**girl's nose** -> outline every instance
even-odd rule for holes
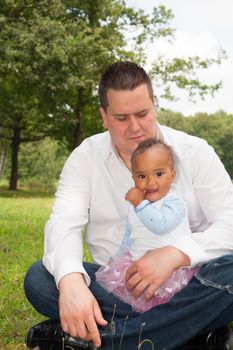
[[[147,183],[148,186],[153,185],[155,184],[155,180],[153,176],[148,176]]]

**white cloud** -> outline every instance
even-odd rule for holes
[[[216,93],[214,97],[208,96],[203,100],[200,98],[196,98],[196,103],[188,102],[188,93],[176,90],[176,94],[179,98],[178,102],[172,102],[161,99],[160,104],[161,107],[170,109],[175,111],[179,111],[185,115],[192,115],[198,112],[214,113],[219,110],[223,109],[227,112],[233,114],[233,98],[232,94],[233,76],[233,69],[232,71],[233,61],[229,60],[224,62],[221,66],[217,67],[213,67],[209,69],[204,73],[200,74],[200,78],[211,83],[222,80],[224,86]]]
[[[216,39],[211,31],[206,30],[201,32],[193,33],[189,33],[182,30],[177,30],[176,32],[175,39],[172,44],[168,42],[163,39],[160,39],[155,43],[153,48],[155,57],[161,54],[163,54],[170,58],[180,56],[178,57],[183,57],[199,55],[200,57],[215,56],[218,51],[219,47],[220,47]],[[153,55],[153,53],[148,50],[148,54]]]
[[[176,1],[183,9],[188,7],[189,8],[193,18],[195,17],[197,18],[201,17],[206,19],[207,25],[213,24],[216,27],[224,26],[228,25],[232,26],[232,22],[233,4],[232,0],[195,0],[195,1],[180,0]],[[168,3],[172,6],[172,1],[164,1]]]
[[[162,101],[162,106],[179,111],[185,114],[192,114],[201,111],[211,113],[223,108],[227,113],[233,113],[233,48],[231,34],[233,31],[233,23],[232,19],[233,7],[233,0],[166,0],[147,0],[143,1],[135,0],[128,0],[127,3],[138,8],[144,8],[147,13],[151,12],[152,8],[162,3],[167,7],[171,9],[175,17],[172,24],[177,30],[175,34],[176,39],[172,45],[163,40],[160,40],[150,47],[147,52],[148,60],[147,70],[152,60],[162,54],[168,57],[184,57],[197,55],[203,58],[217,57],[219,47],[221,47],[226,50],[228,56],[228,60],[223,62],[220,66],[214,65],[207,70],[198,72],[198,77],[203,80],[209,83],[213,83],[222,80],[223,82],[223,88],[218,92],[214,98],[211,97],[205,98],[205,101],[200,100],[195,104],[188,102],[187,94],[177,91],[177,94],[180,99],[178,103],[173,103]]]

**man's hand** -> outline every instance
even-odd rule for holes
[[[134,206],[136,207],[138,205],[145,199],[145,193],[141,191],[135,187],[133,188],[132,188],[126,193],[125,198],[128,201]]]
[[[59,283],[60,296],[59,297],[59,305],[61,325],[64,331],[75,337],[79,337],[85,340],[92,340],[96,347],[100,347],[101,341],[98,329],[97,324],[104,326],[108,323],[103,317],[101,311],[97,302],[93,295],[87,286],[81,273],[72,273],[63,277]]]
[[[179,250],[171,246],[166,246],[166,247],[155,249],[149,252],[139,259],[133,262],[131,266],[128,269],[126,275],[127,287],[128,289],[136,299],[142,294],[145,289],[147,289],[145,293],[145,299],[148,300],[152,298],[155,292],[172,274],[177,269],[182,266],[186,266],[190,265],[190,260],[188,256]]]

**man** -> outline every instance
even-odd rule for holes
[[[102,77],[99,85],[100,111],[107,132],[90,137],[74,150],[63,168],[51,216],[45,228],[45,245],[43,263],[37,262],[29,270],[25,279],[25,291],[29,300],[37,311],[53,320],[35,326],[28,332],[27,345],[32,348],[37,345],[42,349],[48,349],[56,344],[58,349],[73,346],[74,349],[95,348],[109,350],[113,347],[125,349],[136,349],[143,343],[143,349],[151,349],[152,342],[157,350],[168,349],[177,349],[200,333],[204,334],[195,340],[193,349],[197,349],[199,341],[206,344],[215,335],[222,332],[225,337],[224,326],[233,319],[233,205],[233,187],[231,181],[222,164],[212,148],[203,140],[157,124],[151,82],[143,69],[132,62],[117,62],[109,67]],[[135,299],[146,289],[146,299],[150,299],[158,287],[180,266],[192,267],[198,265],[204,265],[187,286],[166,304],[154,308],[143,314],[134,313],[130,307],[102,289],[95,281],[94,275],[100,264],[106,264],[108,260],[117,250],[124,234],[128,205],[124,198],[125,194],[133,185],[130,163],[131,154],[140,142],[151,137],[163,140],[173,148],[177,177],[174,185],[177,193],[185,199],[189,210],[189,218],[192,235],[187,235],[170,246],[150,251],[143,257],[133,263],[127,272],[127,286]],[[86,224],[85,238],[96,264],[82,263],[82,230]],[[224,349],[225,338],[220,345],[212,344],[217,349]],[[182,349],[191,349],[190,344]]]

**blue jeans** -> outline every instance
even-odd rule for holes
[[[226,255],[204,265],[198,273],[196,273],[190,283],[181,291],[177,294],[166,304],[160,305],[142,314],[137,313],[132,311],[130,306],[120,301],[115,297],[104,290],[95,280],[95,273],[99,266],[91,263],[84,263],[85,268],[91,278],[90,289],[98,301],[105,318],[110,322],[113,316],[113,312],[115,308],[114,320],[115,324],[114,334],[104,336],[102,343],[101,349],[105,350],[120,349],[137,350],[140,343],[143,343],[140,350],[152,350],[152,341],[155,350],[168,350],[177,349],[199,333],[203,333],[223,326],[233,320],[233,255]],[[59,318],[58,302],[59,292],[55,284],[53,276],[44,268],[41,261],[38,261],[29,268],[25,278],[25,292],[29,301],[38,312],[50,318]]]

